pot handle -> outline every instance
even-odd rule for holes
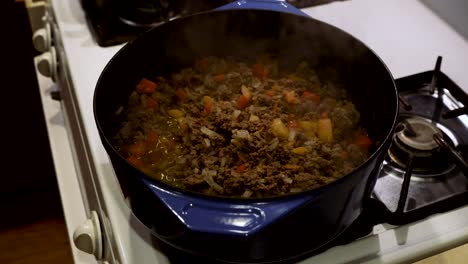
[[[143,181],[151,190],[178,218],[186,227],[194,231],[240,236],[247,236],[266,226],[304,204],[314,199],[317,195],[304,195],[270,203],[266,202],[248,202],[240,200],[217,200],[189,195],[173,191],[169,191],[155,185],[150,180],[142,178]]]
[[[309,17],[309,16],[300,10],[283,0],[238,0],[220,7],[214,10],[222,10],[245,9],[250,9],[265,10],[281,12],[285,13],[289,13],[302,16]]]

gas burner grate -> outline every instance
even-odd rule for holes
[[[383,165],[373,193],[374,198],[383,203],[389,210],[386,222],[394,224],[402,224],[421,219],[429,215],[449,210],[468,203],[468,166],[466,161],[468,156],[468,116],[467,118],[468,95],[444,74],[440,70],[442,62],[442,57],[438,56],[434,70],[406,77],[396,80],[401,105],[400,110],[400,122],[394,135],[394,140]]]

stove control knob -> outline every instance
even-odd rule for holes
[[[51,32],[49,23],[45,23],[45,24],[44,28],[37,29],[34,33],[33,36],[33,44],[36,50],[40,52],[44,52],[48,51],[51,46]]]
[[[98,215],[95,211],[91,211],[91,216],[85,222],[75,229],[73,236],[74,243],[77,248],[83,251],[94,255],[98,260],[102,258],[103,245],[102,244],[102,236],[100,223]]]
[[[52,78],[53,81],[55,81],[57,76],[57,73],[56,60],[57,62],[55,48],[50,46],[50,50],[40,55],[39,54],[39,59],[37,61],[37,66],[38,70],[43,76]]]

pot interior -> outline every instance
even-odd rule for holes
[[[360,123],[367,131],[370,137],[376,144],[373,149],[374,155],[388,138],[393,128],[397,113],[397,95],[392,76],[381,60],[361,42],[345,32],[322,22],[312,19],[279,12],[252,10],[231,10],[205,13],[175,20],[153,29],[128,44],[114,56],[100,76],[95,92],[94,103],[95,118],[103,140],[108,150],[115,152],[113,139],[122,121],[116,115],[117,110],[127,104],[128,98],[135,86],[144,76],[167,75],[192,65],[197,58],[208,56],[226,57],[230,56],[246,62],[252,62],[260,54],[273,54],[278,61],[281,69],[291,69],[302,61],[307,61],[320,77],[346,88],[347,92],[360,114]]]

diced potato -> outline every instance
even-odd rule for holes
[[[307,148],[303,147],[299,147],[292,149],[292,152],[299,155],[303,155],[308,152]]]
[[[178,123],[180,128],[184,130],[186,130],[188,127],[186,123],[185,117],[180,117],[176,118],[176,119]]]
[[[242,95],[244,95],[249,101],[251,98],[251,93],[249,89],[249,88],[244,85],[241,86],[241,91]]]
[[[231,144],[232,144],[238,147],[242,147],[242,143],[241,140],[240,140],[236,138],[232,139],[231,140]]]
[[[320,120],[319,118],[318,124],[317,133],[320,140],[324,142],[329,142],[333,141],[333,132],[332,123],[330,118],[321,118]]]
[[[186,114],[182,111],[178,109],[172,109],[168,111],[168,114],[172,117],[177,119],[178,118],[186,116],[184,115]]]
[[[277,137],[284,140],[288,139],[289,133],[289,131],[285,124],[284,124],[280,118],[277,118],[273,120],[271,124],[271,132]]]
[[[302,130],[307,131],[316,131],[317,129],[317,123],[313,121],[299,121],[299,126]]]
[[[291,170],[296,170],[300,168],[300,166],[296,164],[288,164],[284,165],[284,168]]]
[[[294,141],[289,141],[285,144],[284,145],[285,147],[289,149],[293,148],[295,143]]]
[[[317,122],[311,121],[299,121],[299,126],[300,128],[307,137],[310,138],[315,137],[317,133]]]
[[[258,116],[252,114],[251,116],[250,114],[249,121],[252,122],[256,122],[260,120]]]

